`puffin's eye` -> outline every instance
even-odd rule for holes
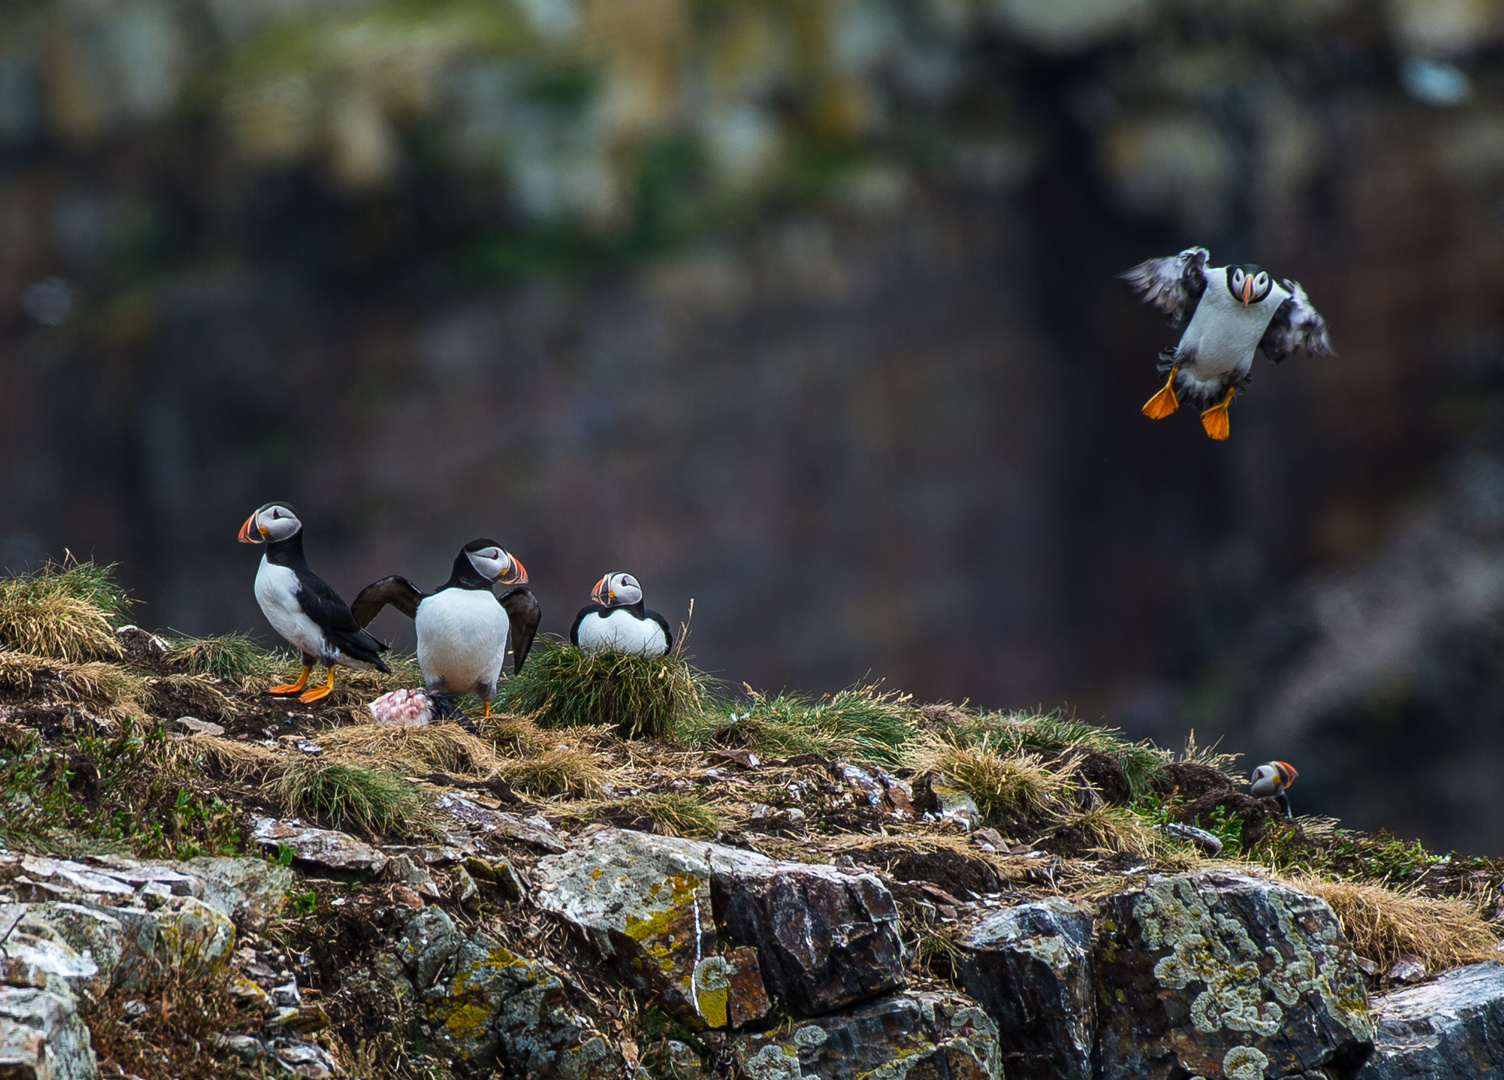
[[[1233,280],[1235,285],[1241,284],[1245,274],[1239,269],[1235,269],[1233,275]]]
[[[1268,281],[1268,277],[1267,273],[1260,273],[1256,279],[1256,285],[1260,288],[1264,287]]]

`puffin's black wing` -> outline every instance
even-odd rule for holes
[[[665,617],[655,611],[649,609],[644,611],[644,617],[657,623],[662,629],[665,635],[666,647],[666,651],[672,651],[674,640],[673,634]]]
[[[298,584],[296,598],[304,613],[321,628],[327,639],[335,644],[348,656],[372,664],[388,674],[390,670],[378,655],[389,647],[366,633],[357,621],[350,608],[334,588],[309,569],[295,568]]]
[[[1175,256],[1150,259],[1118,275],[1129,283],[1143,300],[1162,311],[1173,327],[1181,327],[1193,313],[1206,286],[1205,265],[1210,253],[1205,247],[1188,248]]]
[[[541,621],[541,608],[536,598],[528,588],[520,586],[509,590],[499,598],[500,605],[507,611],[509,622],[509,642],[513,656],[514,674],[519,673],[531,648]]]
[[[1281,304],[1260,342],[1260,347],[1270,360],[1277,363],[1294,352],[1302,349],[1314,356],[1334,356],[1335,352],[1330,339],[1326,321],[1315,309],[1302,287],[1296,282],[1286,279],[1281,284],[1293,294]]]
[[[605,606],[598,603],[591,603],[579,611],[569,631],[569,639],[573,645],[579,646],[578,631],[581,624],[588,615],[607,612],[609,609]]]
[[[408,617],[415,619],[419,603],[427,596],[404,577],[394,575],[382,579],[363,588],[349,609],[362,629],[369,625],[385,606],[390,605]]]

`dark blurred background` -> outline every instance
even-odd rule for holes
[[[275,497],[299,507],[313,565],[347,595],[386,572],[437,584],[463,541],[491,534],[525,560],[556,634],[606,569],[633,570],[658,610],[692,621],[695,662],[732,682],[826,692],[871,676],[918,695],[1000,707],[1061,706],[1174,746],[1194,727],[1201,742],[1299,766],[1296,807],[1481,852],[1504,853],[1504,3],[1479,0],[8,0],[0,14],[0,560],[15,572],[65,550],[118,562],[146,623],[195,634],[264,627],[249,589],[258,553],[233,542],[249,511]],[[1206,440],[1192,410],[1152,424],[1138,410],[1157,385],[1155,353],[1176,338],[1113,274],[1194,243],[1300,280],[1331,323],[1339,357],[1259,365],[1224,445]],[[388,613],[376,629],[410,647],[412,629]]]

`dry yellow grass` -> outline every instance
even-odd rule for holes
[[[546,733],[529,718],[507,713],[497,713],[479,722],[479,733],[502,752],[520,756],[540,753],[559,743],[558,733]]]
[[[37,697],[48,703],[83,705],[104,719],[122,720],[145,712],[141,704],[148,691],[146,680],[118,665],[99,662],[75,663],[48,659],[20,652],[0,652],[0,690],[24,697]]]
[[[550,749],[515,758],[499,758],[496,772],[513,787],[526,794],[543,798],[562,796],[575,799],[592,798],[600,795],[608,774],[588,751],[575,747],[560,745]]]
[[[1155,854],[1162,845],[1161,838],[1144,820],[1127,808],[1103,805],[1069,817],[1051,829],[1049,835],[1065,838],[1089,851],[1111,853],[1126,853],[1146,858]]]
[[[383,768],[402,772],[435,771],[484,776],[490,776],[498,770],[499,758],[485,740],[467,732],[454,723],[444,723],[415,728],[396,728],[370,723],[334,728],[318,734],[317,741],[329,756],[346,759],[365,767]]]
[[[1336,914],[1344,932],[1357,954],[1375,962],[1384,971],[1405,955],[1419,959],[1431,974],[1467,963],[1498,958],[1498,932],[1484,920],[1474,906],[1462,900],[1447,900],[1410,894],[1381,885],[1344,882],[1308,877],[1282,878],[1287,884],[1325,900]]]
[[[113,610],[123,609],[124,597],[108,580],[108,568],[70,562],[60,565],[50,565],[36,573],[17,578],[0,579],[0,648],[73,663],[94,659],[120,657],[123,652],[108,618]]]
[[[1001,751],[986,738],[969,746],[944,733],[928,735],[908,752],[909,762],[917,769],[940,773],[951,785],[970,796],[988,821],[999,825],[1030,819],[1060,818],[1068,812],[1063,800],[1069,795],[1070,781],[1066,775],[1047,770],[1038,754]]]
[[[163,750],[168,764],[180,766],[195,765],[209,767],[239,780],[258,772],[263,774],[282,767],[283,759],[273,751],[257,744],[237,741],[201,733],[187,737],[168,739]]]

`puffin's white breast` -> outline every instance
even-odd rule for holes
[[[449,588],[425,598],[420,602],[415,619],[418,661],[429,687],[463,694],[479,687],[494,687],[505,658],[509,624],[506,612],[489,590]]]
[[[297,599],[298,581],[295,571],[287,567],[270,563],[263,554],[255,581],[254,591],[259,605],[274,630],[296,648],[319,659],[328,659],[331,655],[320,627],[304,613]]]
[[[631,612],[620,608],[605,613],[593,612],[585,616],[579,625],[577,636],[580,648],[587,651],[608,650],[645,655],[661,655],[667,652],[667,642],[662,628],[655,620],[637,617]]]
[[[1290,293],[1276,282],[1265,300],[1245,308],[1228,290],[1225,284],[1225,267],[1206,270],[1207,285],[1194,314],[1181,339],[1180,348],[1194,353],[1192,368],[1197,379],[1214,379],[1233,373],[1244,374],[1251,366],[1255,351],[1275,313]]]

